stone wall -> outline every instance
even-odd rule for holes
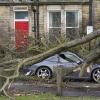
[[[93,22],[94,30],[100,29],[100,0],[94,0],[93,5]],[[82,17],[82,20],[83,32],[86,33],[86,28],[88,24],[89,18],[89,6],[87,5],[83,5],[82,10],[82,15],[83,13]]]
[[[94,30],[100,29],[100,0],[96,0],[98,1],[94,1]]]
[[[0,6],[0,31],[1,29],[6,31],[10,29],[7,28],[9,28],[10,22],[9,23],[10,17],[10,11],[9,6]]]
[[[9,45],[11,42],[11,31],[10,33],[11,28],[10,25],[11,27],[10,16],[10,7],[8,6],[0,6],[0,43],[4,45]]]
[[[86,28],[88,24],[89,16],[89,6],[85,5],[83,5],[82,8],[82,31],[85,36],[86,34]]]

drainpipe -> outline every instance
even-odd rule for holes
[[[34,0],[34,5],[32,5],[32,9],[34,14],[34,26],[32,28],[33,33],[34,31],[35,41],[35,45],[39,45],[40,43],[40,39],[39,26],[39,0]]]
[[[89,24],[87,25],[92,26],[93,26],[93,0],[89,0]]]
[[[91,34],[89,33],[93,32],[93,0],[89,0],[89,17],[88,21],[89,19],[87,29],[87,34]]]
[[[35,1],[36,7],[36,37],[37,41],[36,43],[38,46],[40,42],[40,38],[39,27],[39,0],[37,0]]]
[[[37,40],[36,37],[37,37],[36,34],[36,10],[34,6],[35,5],[30,6],[32,7],[32,10],[34,14],[34,26],[32,26],[32,32],[34,32],[35,44]]]
[[[87,28],[87,34],[89,34],[93,32],[93,0],[89,0],[89,20]],[[89,52],[91,49],[91,42],[89,42]]]

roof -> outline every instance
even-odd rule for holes
[[[39,0],[42,2],[88,2],[90,0]]]
[[[46,3],[49,4],[88,4],[89,2],[89,0],[40,0],[40,2],[46,4]]]
[[[53,4],[51,5],[58,4],[88,4],[89,2],[89,0],[39,0],[39,3],[42,4]],[[36,0],[22,0],[24,2],[21,2],[21,0],[4,0],[0,0],[0,4],[3,4],[1,5],[6,4],[15,4],[13,5],[17,4],[15,5],[20,4],[20,5],[24,4],[28,5],[29,4],[35,4]]]

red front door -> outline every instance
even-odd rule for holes
[[[26,48],[28,46],[28,42],[29,28],[29,22],[27,21],[15,21],[15,25],[16,37],[16,46],[17,50],[19,48]]]
[[[15,23],[15,26],[16,38],[15,37],[16,43],[16,47],[17,49],[22,48],[26,48],[28,46],[28,42],[29,28],[29,24],[28,11],[15,11],[15,21],[14,19]]]

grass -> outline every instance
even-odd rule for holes
[[[16,97],[16,100],[100,100],[99,98],[95,97],[60,97],[49,94],[40,94],[42,95],[38,95],[26,96],[20,96]],[[8,99],[4,97],[0,97],[0,100],[8,100]]]

